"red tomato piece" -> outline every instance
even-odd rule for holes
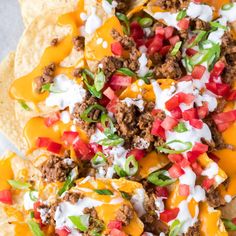
[[[182,30],[186,30],[189,28],[190,20],[188,18],[184,18],[180,20],[177,25],[178,25],[178,27]]]
[[[180,184],[179,187],[179,195],[182,196],[189,196],[190,192],[190,186],[185,184]]]
[[[227,98],[227,101],[235,101],[236,99],[236,90],[231,90]]]
[[[236,218],[233,218],[232,221],[232,223],[236,225]]]
[[[202,172],[203,171],[201,166],[196,162],[195,162],[191,164],[191,166],[193,170],[197,176],[200,176]]]
[[[185,173],[184,170],[179,166],[181,165],[175,164],[174,164],[168,171],[171,178],[178,178]]]
[[[208,153],[208,157],[214,161],[214,162],[218,163],[220,159],[218,156],[213,153]]]
[[[217,129],[221,132],[223,132],[230,127],[230,123],[222,123],[224,124],[219,124],[217,125]]]
[[[202,154],[198,151],[189,151],[188,153],[187,151],[187,156],[188,160],[191,164],[195,162],[196,162],[197,158]]]
[[[182,154],[169,154],[168,157],[169,160],[174,163],[178,163],[182,161],[184,158]]]
[[[112,229],[109,234],[109,236],[127,236],[126,233],[123,232],[117,229]]]
[[[230,86],[227,84],[211,82],[210,83],[206,83],[206,88],[212,92],[217,95],[225,97],[224,96],[228,97],[227,96],[229,95],[230,91]]]
[[[179,108],[179,97],[178,95],[174,95],[173,97],[168,100],[165,104],[167,110],[171,111],[175,109]]]
[[[56,229],[56,231],[55,231],[58,236],[68,236],[71,232],[65,225],[64,227],[60,229]]]
[[[206,67],[201,65],[196,65],[198,66],[195,66],[192,72],[192,74],[191,74],[194,79],[198,79],[200,80],[205,72],[206,71]]]
[[[47,150],[56,154],[59,154],[61,150],[62,146],[61,144],[51,141],[48,146],[47,149]]]
[[[220,124],[232,122],[236,120],[236,110],[232,110],[232,111],[225,112],[214,115],[213,118],[214,121],[217,125]]]
[[[120,42],[115,42],[111,44],[111,50],[113,54],[117,56],[121,56],[123,52],[123,48]]]
[[[165,38],[167,39],[171,38],[174,32],[174,28],[170,26],[166,27],[164,29]]]
[[[5,204],[12,205],[13,203],[12,198],[12,194],[10,189],[4,189],[6,190],[1,190],[0,193],[0,202]]]
[[[158,119],[156,119],[153,123],[152,130],[151,128],[151,133],[152,135],[161,137],[161,138],[165,139],[165,131],[161,126],[162,120]]]
[[[94,155],[94,153],[92,149],[89,144],[86,143],[82,140],[80,139],[76,141],[77,142],[73,144],[73,147],[75,151],[77,158],[79,158],[83,160],[90,160]]]
[[[175,36],[174,36],[170,38],[169,39],[170,44],[173,46],[175,46],[176,43],[180,41],[180,37],[177,35]]]
[[[182,116],[184,120],[189,121],[187,120],[197,119],[198,117],[196,108],[191,108],[187,110],[182,113]]]
[[[160,197],[167,198],[169,194],[168,189],[166,187],[156,186],[155,189],[155,193],[157,197]]]
[[[114,74],[111,78],[109,82],[110,87],[114,90],[116,91],[124,88],[128,86],[132,83],[132,78],[128,76],[116,74]]]
[[[182,112],[180,108],[181,107],[176,107],[178,108],[173,108],[175,109],[171,110],[171,116],[176,119],[181,119],[182,117]]]
[[[211,76],[214,77],[219,77],[222,73],[225,67],[225,63],[224,62],[220,60],[221,61],[216,62],[216,64],[214,66],[212,71],[211,72]]]
[[[171,48],[171,46],[169,45],[165,46],[163,46],[159,52],[162,56],[164,56],[168,53]]]
[[[179,81],[192,81],[193,79],[194,78],[190,75],[187,75],[178,80]]]
[[[47,127],[51,127],[52,126],[57,122],[60,120],[60,113],[58,112],[54,112],[50,114],[48,114],[50,115],[44,118],[44,122]]]
[[[167,116],[166,117],[162,122],[161,125],[163,129],[164,127],[164,129],[169,131],[173,129],[178,123],[178,120],[175,119],[171,117]]]
[[[128,151],[127,157],[131,156],[132,154],[134,156],[137,161],[139,161],[143,158],[145,157],[146,153],[146,151],[144,150],[138,149],[135,149],[131,150],[129,153]]]
[[[202,183],[202,186],[206,191],[210,189],[213,185],[215,181],[214,179],[205,178]]]
[[[202,129],[203,125],[203,122],[201,120],[197,119],[193,119],[189,121],[190,125],[195,128],[198,129]]]
[[[172,220],[176,218],[179,212],[179,208],[174,208],[172,209],[166,210],[160,213],[160,220],[167,223]]]
[[[153,40],[150,44],[148,48],[148,53],[151,55],[159,51],[163,46],[163,41],[164,37],[161,35],[157,34],[157,36],[156,34]]]
[[[39,206],[40,208],[41,203],[38,201],[33,204],[34,214],[34,218],[37,220],[41,220],[41,216],[39,211],[38,210]]]
[[[65,143],[66,146],[68,146],[72,145],[79,136],[79,133],[78,132],[70,131],[65,131],[62,136],[61,140]]]
[[[108,228],[111,229],[116,229],[121,230],[122,228],[122,222],[118,220],[111,220],[108,224]]]
[[[208,151],[208,145],[201,143],[195,143],[195,145],[193,147],[192,151],[195,151],[200,153],[201,154],[202,154]]]
[[[102,93],[110,100],[114,100],[112,99],[116,98],[116,94],[115,94],[114,90],[113,90],[109,87]]]
[[[163,27],[159,26],[157,28],[156,26],[155,33],[156,35],[160,35],[165,36],[165,29]]]
[[[41,148],[42,147],[47,148],[51,142],[51,139],[47,137],[38,137],[36,143],[36,147]]]
[[[191,57],[195,55],[195,54],[199,52],[191,48],[189,48],[186,50],[186,54]]]
[[[114,113],[116,112],[116,106],[119,100],[118,98],[115,98],[109,102],[106,107],[106,108],[109,112]]]
[[[201,107],[197,107],[197,114],[199,118],[199,119],[203,119],[207,116],[209,112],[208,107],[208,103],[204,103]]]
[[[142,28],[138,22],[132,22],[130,26],[131,33],[131,37],[135,40],[140,39],[144,37],[144,32]]]
[[[178,164],[179,164],[181,168],[185,168],[189,166],[190,166],[190,162],[185,158],[183,158],[182,161],[179,162]]]
[[[101,99],[98,100],[98,103],[103,106],[105,107],[109,104],[110,100],[110,99],[103,95]]]
[[[189,105],[194,101],[195,97],[193,94],[188,94],[180,92],[180,93],[177,94],[177,95],[179,98],[179,103],[184,103],[188,105]]]

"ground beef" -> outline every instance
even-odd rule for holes
[[[84,50],[85,44],[85,38],[81,36],[76,36],[78,37],[74,37],[73,40],[74,48],[78,51]]]
[[[200,236],[200,222],[198,222],[194,224],[195,225],[189,228],[187,233],[183,235],[186,236]]]
[[[121,221],[123,225],[127,226],[128,225],[129,225],[131,220],[133,219],[134,213],[133,209],[128,205],[124,204],[125,205],[122,205],[120,209],[119,209],[117,213],[116,220]]]
[[[197,30],[201,30],[208,31],[212,28],[211,27],[209,23],[201,20],[199,19],[192,19],[190,22],[190,27],[191,31]]]
[[[123,60],[117,57],[113,56],[107,56],[109,57],[105,57],[98,63],[100,64],[103,71],[106,77],[107,78],[108,78],[118,69],[122,67],[123,67]]]
[[[122,46],[125,50],[131,50],[132,48],[133,46],[134,48],[135,44],[134,40],[130,37],[126,35],[122,36],[121,35],[117,30],[113,29],[112,28],[111,35],[115,41],[116,40],[118,42],[120,42]]]
[[[82,75],[83,69],[81,68],[76,68],[73,72],[73,76],[77,78],[81,77]]]
[[[65,196],[63,198],[64,201],[67,201],[73,204],[75,204],[79,201],[78,200],[83,198],[84,197],[82,193],[80,192],[66,192]]]
[[[206,195],[208,204],[212,207],[215,208],[221,206],[223,203],[221,199],[221,197],[220,193],[218,189],[211,188],[207,193]]]
[[[58,38],[54,38],[51,42],[50,45],[53,47],[57,46],[59,41],[59,39]]]
[[[157,0],[156,2],[155,0],[155,5],[156,5],[160,7],[165,10],[172,11],[176,12],[177,11],[183,8],[186,8],[188,6],[189,2],[189,0]]]
[[[40,93],[43,85],[50,83],[53,83],[53,81],[55,73],[56,66],[55,63],[51,63],[50,65],[46,66],[43,70],[43,72],[41,76],[35,78],[34,82],[35,84],[35,88],[36,92]]]
[[[47,161],[42,164],[40,169],[42,174],[42,178],[47,182],[58,182],[56,181],[64,182],[71,171],[76,165],[70,158],[65,158],[53,155],[51,155]]]
[[[124,13],[127,12],[130,7],[130,0],[116,0],[117,4],[116,11]]]
[[[140,64],[138,60],[139,59],[139,55],[137,49],[134,47],[133,47],[130,52],[129,54],[129,58],[125,60],[123,66],[130,69],[130,70],[134,71],[138,71],[140,67]]]
[[[97,98],[93,97],[89,94],[88,93],[83,103],[77,103],[72,113],[72,119],[75,120],[77,125],[79,125],[90,137],[95,131],[96,127],[96,123],[92,122],[92,123],[87,122],[81,119],[81,115],[89,106],[97,104],[98,101]],[[101,111],[97,109],[93,109],[88,115],[88,117],[94,120],[98,120],[99,117],[101,113]]]

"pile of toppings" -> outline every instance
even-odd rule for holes
[[[98,62],[96,69],[82,68],[75,68],[73,80],[63,74],[55,75],[55,63],[51,64],[44,69],[41,76],[35,79],[36,93],[48,93],[45,103],[47,107],[58,107],[60,110],[44,117],[44,124],[49,130],[64,126],[60,139],[56,141],[46,136],[37,137],[36,148],[44,149],[51,153],[49,158],[41,165],[42,183],[60,183],[55,202],[39,198],[34,204],[33,218],[40,223],[42,229],[49,225],[53,225],[57,235],[128,235],[125,230],[137,214],[143,225],[143,235],[200,235],[199,213],[201,204],[207,202],[211,211],[223,204],[230,202],[233,196],[222,196],[218,188],[224,184],[227,177],[217,164],[218,157],[213,153],[222,148],[234,148],[223,140],[222,133],[227,130],[236,119],[236,110],[225,109],[228,104],[236,99],[236,92],[234,88],[234,78],[236,74],[236,42],[230,31],[231,23],[236,20],[235,13],[236,3],[229,3],[222,7],[217,18],[213,18],[213,8],[198,1],[157,1],[155,7],[148,3],[144,6],[144,10],[128,18],[125,14],[130,1],[101,1],[106,11],[112,8],[124,31],[119,33],[114,27],[110,31],[113,41],[109,49],[112,53]],[[114,189],[96,188],[96,179],[120,179],[124,178],[141,183],[143,187],[131,193],[117,191],[116,184],[112,185]],[[115,217],[106,225],[97,210],[101,204],[119,204],[120,206]],[[86,50],[86,44],[83,37],[79,36],[74,39],[75,50]],[[235,220],[224,219],[225,226],[232,230],[236,229]],[[82,187],[77,183],[79,178],[85,178],[82,185],[86,182],[91,184],[93,189]],[[176,204],[169,201],[174,192],[182,199]],[[104,48],[108,47],[106,41],[99,37],[96,43]],[[90,29],[91,20],[89,16],[85,22],[85,28]],[[94,192],[104,197],[104,202],[93,196]],[[194,202],[194,211],[190,212],[189,205]],[[161,10],[155,12],[154,8],[158,6]],[[163,165],[158,162],[164,157]]]

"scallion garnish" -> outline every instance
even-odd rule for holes
[[[19,103],[23,109],[27,111],[31,111],[31,108],[27,105],[25,101],[21,100],[18,100]]]
[[[97,91],[99,92],[103,89],[106,79],[106,78],[103,71],[101,69],[95,76],[94,81],[94,85]]]
[[[35,202],[36,201],[39,199],[34,195],[38,193],[38,192],[33,190],[29,192],[29,196],[31,200]]]
[[[131,77],[136,77],[136,75],[133,71],[128,68],[121,68],[117,70],[117,72]]]
[[[181,47],[182,43],[182,41],[180,41],[176,43],[172,51],[171,50],[171,55],[174,56],[176,55]]]
[[[116,146],[120,144],[123,144],[124,143],[124,139],[120,137],[116,134],[113,132],[115,131],[107,128],[104,130],[104,134],[105,134],[107,138],[103,139],[98,142],[100,145],[107,146]]]
[[[149,72],[144,76],[143,77],[139,77],[139,79],[142,79],[146,84],[150,84],[150,80],[153,78],[154,74],[151,70],[150,72]]]
[[[145,27],[149,27],[152,26],[153,22],[153,19],[148,17],[143,17],[145,18],[142,18],[138,21],[141,26],[145,28]]]
[[[90,216],[89,214],[83,214],[85,215],[75,216],[70,216],[68,217],[77,229],[78,229],[83,232],[87,231],[89,226],[89,222]]]
[[[101,123],[103,127],[105,130],[108,129],[109,129],[110,134],[111,133],[114,133],[115,132],[115,128],[111,118],[107,115],[109,114],[103,113],[101,116]],[[107,133],[107,132],[108,131],[104,132]]]
[[[179,124],[174,128],[174,132],[175,131],[179,133],[182,133],[188,131],[188,129],[186,127],[185,123],[181,122],[177,123]]]
[[[218,22],[214,21],[215,22],[210,22],[210,24],[212,28],[216,28],[216,29],[220,28],[224,30],[227,30],[227,27],[223,25]]]
[[[102,152],[97,152],[95,156],[91,159],[91,164],[92,162],[93,167],[97,167],[102,165],[106,163],[107,160],[105,156]]]
[[[107,189],[94,189],[94,193],[95,192],[100,195],[113,195],[113,192],[111,190]]]
[[[132,155],[128,157],[125,163],[125,167],[124,169],[128,176],[132,176],[136,174],[138,170],[138,163],[133,155]]]
[[[181,10],[177,15],[176,20],[179,21],[185,17],[187,16],[187,11],[185,10]]]
[[[127,174],[120,166],[116,165],[114,165],[114,169],[118,176],[121,177],[126,177],[127,175]]]
[[[164,153],[169,154],[180,154],[191,149],[192,147],[192,143],[190,142],[185,142],[178,140],[174,140],[172,141],[171,141],[167,143],[163,146],[157,147],[157,150]],[[171,144],[173,144],[174,143],[179,143],[183,145],[184,146],[186,147],[180,150],[175,150],[167,148],[165,147]]]
[[[94,80],[95,77],[93,73],[88,69],[83,69],[83,72],[89,77]]]
[[[236,224],[233,223],[232,220],[226,219],[222,219],[227,230],[232,231],[236,231]]]
[[[100,110],[102,112],[106,112],[106,109],[102,106],[98,104],[93,104],[95,105],[91,105],[80,115],[81,119],[89,123],[95,123],[99,121],[100,120],[100,116],[99,119],[95,120],[89,117],[90,112],[92,112],[94,110]]]
[[[175,180],[170,178],[170,177],[167,176],[167,174],[168,172],[164,170],[161,170],[150,174],[147,179],[147,180],[155,185],[163,187],[164,186],[170,185],[171,184],[175,182]]]
[[[202,41],[205,36],[206,36],[207,32],[205,31],[200,31],[199,33],[193,41],[193,42],[188,45],[188,48],[191,48],[195,46],[201,41]]]
[[[32,185],[28,183],[20,181],[12,180],[8,180],[8,182],[13,188],[21,190],[29,190]]]
[[[122,191],[120,191],[121,194],[124,199],[129,200],[131,199],[131,197],[129,193]]]
[[[171,224],[170,229],[169,236],[178,236],[182,227],[183,223],[182,223],[178,220],[176,220]]]
[[[129,36],[130,34],[130,25],[129,20],[127,16],[121,13],[116,13],[117,18],[121,21],[124,22],[125,26],[124,28],[123,26],[123,30],[125,34]]]
[[[89,91],[94,97],[101,98],[102,96],[101,92],[96,90],[95,86],[90,85],[87,79],[86,73],[85,72],[82,74],[83,80]]]
[[[33,236],[44,236],[44,234],[41,230],[38,223],[37,223],[33,220],[29,220],[27,223],[29,227],[31,232],[32,232]]]
[[[231,9],[231,7],[232,9],[234,5],[232,4],[234,3],[226,3],[228,4],[224,4],[222,7],[222,9],[226,11]]]
[[[45,92],[48,91],[49,92],[50,91],[51,83],[47,83],[43,85],[42,84],[41,91],[41,92]]]

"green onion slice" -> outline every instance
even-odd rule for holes
[[[234,4],[232,3],[227,3],[229,4],[224,4],[222,8],[222,9],[226,11],[231,9],[232,7],[233,9]]]
[[[94,189],[94,193],[95,192],[100,195],[113,195],[113,192],[111,190],[107,189]]]
[[[42,84],[41,91],[42,92],[44,92],[48,91],[49,92],[51,87],[51,83],[47,83],[43,85]]]
[[[103,128],[111,130],[110,131],[110,133],[114,133],[115,132],[115,128],[111,118],[107,115],[109,114],[103,113],[101,116],[101,123],[103,127]]]
[[[44,236],[44,234],[41,230],[38,223],[37,223],[33,220],[29,220],[27,223],[29,227],[31,232],[32,232],[33,236]]]
[[[23,109],[27,111],[31,111],[31,108],[27,105],[25,101],[21,100],[18,100],[19,103]]]
[[[178,236],[182,227],[183,223],[182,223],[178,220],[176,220],[171,224],[170,229],[169,236]]]
[[[198,44],[201,40],[202,42],[202,39],[206,36],[207,32],[205,31],[200,31],[199,33],[194,40],[189,46],[188,44],[188,48],[191,48]]]
[[[89,226],[89,222],[90,216],[89,214],[83,214],[85,215],[75,216],[70,216],[68,217],[77,229],[78,229],[83,232],[87,231]]]
[[[90,85],[87,79],[87,77],[85,73],[82,74],[83,80],[89,91],[93,96],[100,99],[102,96],[101,92],[96,90],[95,86]]]
[[[213,21],[215,22],[210,22],[211,27],[214,28],[220,28],[224,30],[227,30],[227,27],[223,25],[218,22]]]
[[[125,163],[125,167],[124,169],[126,173],[130,176],[132,176],[136,174],[138,170],[138,163],[134,156],[132,155],[128,157]]]
[[[114,134],[112,137],[112,139],[108,138],[103,139],[99,141],[99,144],[103,146],[111,146],[109,147],[117,146],[124,143],[124,139],[119,137],[118,135]]]
[[[145,27],[149,27],[152,26],[153,22],[153,19],[148,17],[143,17],[145,18],[142,18],[138,21],[141,26],[145,28]]]
[[[180,41],[176,43],[172,51],[171,50],[171,55],[174,56],[177,54],[181,47],[182,43],[182,41]]]
[[[103,112],[106,112],[106,109],[102,106],[98,104],[93,104],[95,105],[91,105],[80,115],[81,119],[87,122],[91,123],[95,123],[99,121],[101,119],[99,118],[98,120],[94,120],[88,117],[89,113],[93,110],[99,110]]]
[[[106,163],[107,160],[105,156],[102,152],[97,152],[95,156],[93,157],[91,161],[93,166],[96,167],[100,166]]]
[[[188,131],[188,129],[186,127],[185,123],[181,122],[177,123],[179,124],[174,128],[174,132],[175,131],[179,133],[182,133]]]
[[[179,21],[185,17],[186,15],[187,17],[187,11],[185,10],[181,10],[177,15],[176,20]]]
[[[123,30],[125,34],[129,36],[130,34],[130,25],[129,20],[127,16],[121,13],[116,13],[117,18],[121,21],[125,23],[125,27],[123,27]]]
[[[126,177],[127,176],[127,172],[126,174],[125,170],[123,170],[120,166],[116,165],[114,165],[114,169],[118,176],[121,177]]]
[[[124,199],[129,200],[131,199],[131,197],[129,193],[122,191],[120,191],[121,194]]]
[[[170,177],[167,176],[167,174],[168,172],[164,170],[160,170],[150,174],[147,179],[147,180],[155,185],[163,187],[164,186],[170,185],[171,184],[175,182],[175,180],[170,178]]]
[[[121,68],[117,70],[117,72],[131,77],[136,77],[136,74],[131,70],[127,68]]]
[[[192,143],[190,142],[185,142],[178,140],[175,140],[171,141],[165,144],[165,145],[169,146],[168,145],[175,143],[180,143],[184,145],[185,147],[184,149],[180,150],[175,150],[169,149],[164,146],[157,147],[157,150],[164,153],[169,154],[180,154],[191,149],[192,147]]]
[[[222,219],[227,230],[232,231],[236,231],[236,226],[231,220],[227,219]]]
[[[86,75],[92,79],[96,78],[95,77],[93,73],[89,70],[87,69],[83,69],[83,71]]]
[[[33,190],[29,192],[29,196],[31,200],[35,202],[36,201],[39,199],[34,195],[38,193],[37,191]]]
[[[102,90],[106,81],[106,78],[103,71],[102,70],[97,74],[95,76],[94,81],[94,85],[96,89],[98,92]]]
[[[13,188],[21,190],[29,190],[32,185],[28,183],[20,181],[12,180],[8,180],[8,182]]]

